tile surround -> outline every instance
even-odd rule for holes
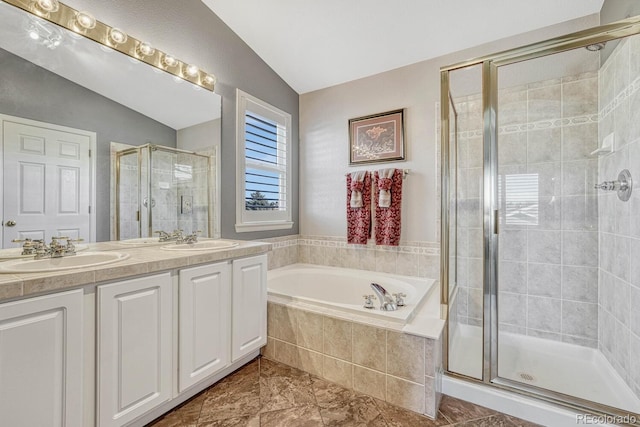
[[[597,132],[604,112],[598,105],[598,63],[594,60],[591,72],[528,84],[499,90],[499,173],[504,181],[508,175],[537,174],[538,202],[537,218],[531,223],[510,223],[504,215],[501,219],[500,248],[500,292],[499,317],[501,330],[597,347],[597,338],[592,335],[598,324],[598,314],[592,305],[582,306],[575,303],[595,303],[598,295],[598,202],[593,185],[598,177],[598,161],[589,155],[598,145]],[[458,209],[460,213],[458,251],[458,280],[459,290],[454,309],[458,322],[480,326],[482,319],[481,271],[473,266],[482,264],[481,245],[482,241],[480,193],[475,190],[476,183],[468,179],[481,164],[470,165],[471,149],[481,158],[482,117],[478,94],[454,100],[458,112],[459,173]],[[501,212],[507,212],[506,206],[501,206]],[[576,327],[581,321],[586,327]]]
[[[640,377],[637,370],[638,350],[637,342],[640,338],[640,325],[638,311],[640,301],[637,297],[640,287],[640,278],[638,265],[640,242],[639,237],[640,195],[634,192],[628,202],[621,202],[614,193],[597,192],[599,229],[598,236],[600,247],[598,309],[600,320],[597,331],[589,331],[599,336],[599,349],[629,386],[640,398]],[[625,168],[629,169],[633,177],[640,176],[640,114],[637,108],[640,94],[640,71],[637,51],[640,47],[640,36],[634,36],[621,41],[601,69],[599,90],[601,125],[598,131],[600,141],[611,132],[615,132],[615,152],[598,158],[598,181],[616,179],[618,172]]]
[[[441,365],[442,342],[387,329],[383,327],[373,326],[269,302],[268,343],[262,353],[264,357],[301,369],[347,388],[356,390],[384,400],[400,407],[435,417],[440,397],[439,393],[442,370]],[[308,347],[318,348],[317,338],[321,333],[323,345],[319,352]],[[301,338],[310,336],[317,337],[313,340]],[[298,331],[295,336],[291,334],[292,329]],[[322,316],[321,323],[314,316]],[[304,322],[311,318],[316,320],[309,323]]]
[[[347,244],[346,238],[323,236],[305,236],[294,235],[275,238],[261,240],[271,243],[273,248],[269,255],[269,270],[296,263],[304,263],[381,272],[401,275],[439,279],[440,262],[439,251],[439,243],[431,242],[402,242],[399,247],[377,246],[373,244],[363,245],[355,245]]]

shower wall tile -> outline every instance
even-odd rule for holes
[[[527,230],[504,230],[499,234],[500,254],[500,258],[504,260],[513,261],[527,261]]]
[[[592,339],[598,339],[598,326],[597,322],[598,310],[598,304],[567,301],[563,301],[562,306],[562,334]]]
[[[562,130],[562,157],[563,161],[582,160],[592,160],[591,152],[598,148],[598,123],[587,123],[582,125],[564,127]]]
[[[563,82],[562,89],[562,117],[565,118],[593,114],[597,114],[598,110],[598,84],[597,73],[591,77],[580,79],[575,81]]]
[[[537,297],[529,296],[527,299],[528,310],[527,308],[527,328],[534,329],[541,331],[560,333],[561,331],[561,307],[562,303],[560,299]]]
[[[526,173],[531,174],[536,174],[538,181],[538,195],[552,197],[561,195],[562,162],[556,161],[560,158],[558,153],[558,157],[554,158],[555,161],[543,163],[529,163],[526,167]]]
[[[561,104],[562,86],[558,84],[550,84],[546,82],[538,88],[533,88],[528,91],[528,101],[527,110],[529,123],[543,120],[552,120],[561,116]]]
[[[563,300],[568,300],[581,302],[598,303],[598,269],[594,267],[584,267],[562,266],[562,296]]]
[[[593,267],[598,266],[598,232],[563,231],[562,236],[562,249],[563,263],[566,265],[584,266]]]
[[[500,261],[499,277],[500,289],[505,292],[517,293],[526,295],[527,291],[527,263],[522,262]]]
[[[630,313],[629,326],[630,330],[636,337],[640,337],[640,287],[630,286],[630,301],[629,299]],[[640,358],[640,353],[637,353],[639,360]]]
[[[633,361],[639,359],[636,345],[640,298],[637,291],[640,278],[640,216],[640,199],[635,192],[627,203],[620,201],[614,192],[606,193],[598,190],[599,237],[600,245],[599,321],[599,347],[609,362],[640,398],[640,390],[635,374],[638,370]],[[601,69],[599,77],[600,119],[599,140],[613,132],[615,136],[615,152],[599,158],[597,182],[616,179],[621,169],[629,169],[634,177],[640,174],[640,116],[637,109],[640,105],[639,92],[640,72],[638,52],[631,48],[640,46],[638,35],[620,42]]]
[[[546,231],[530,230],[528,233],[528,261],[531,263],[536,263],[561,264],[561,252],[558,232],[554,231]]]
[[[500,304],[498,306],[498,318],[500,323],[506,324],[523,328],[525,328],[527,324],[526,316],[523,315],[523,308],[526,308],[527,302],[527,298],[526,294],[521,294],[504,292],[500,292],[499,295]]]
[[[548,264],[544,264],[528,263],[528,277],[527,281],[528,285],[528,294],[530,295],[557,298],[562,298],[561,280],[562,276],[561,271],[562,267],[560,265]]]
[[[562,131],[558,128],[535,130],[528,132],[527,137],[527,161],[530,163],[536,163],[557,162],[560,158],[562,142]]]

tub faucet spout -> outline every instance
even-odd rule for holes
[[[376,283],[371,283],[371,287],[376,294],[380,302],[380,309],[384,311],[393,311],[397,310],[397,305],[394,301],[392,297],[387,291],[384,287]]]

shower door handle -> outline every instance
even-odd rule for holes
[[[494,218],[493,216],[494,222],[493,233],[497,235],[499,234],[499,210],[495,209],[497,210],[494,210]]]

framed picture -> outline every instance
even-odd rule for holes
[[[350,141],[349,145],[350,157],[350,165],[405,160],[404,125],[404,110],[401,109],[352,119],[349,120],[349,129]]]

